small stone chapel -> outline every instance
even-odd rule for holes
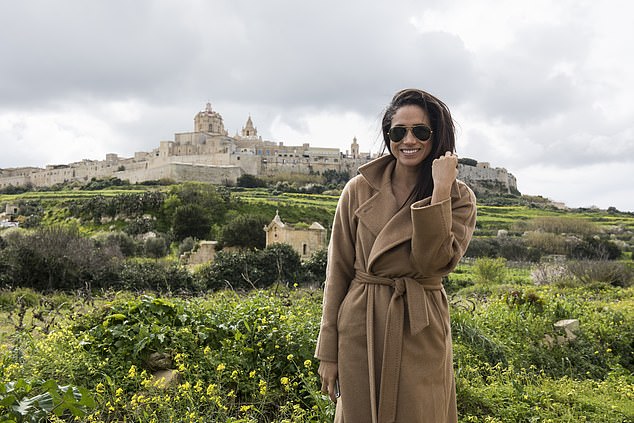
[[[266,233],[266,246],[276,243],[285,243],[290,245],[294,250],[298,252],[302,260],[310,258],[313,253],[327,247],[326,242],[326,230],[319,222],[314,222],[309,226],[305,228],[300,225],[293,225],[285,224],[281,219],[277,210],[276,215],[270,223],[263,228]]]

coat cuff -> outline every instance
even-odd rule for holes
[[[338,340],[338,336],[336,331],[327,331],[322,328],[318,337],[316,348],[314,356],[321,361],[337,362],[338,358],[337,350]]]

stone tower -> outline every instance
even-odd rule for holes
[[[242,128],[241,135],[242,138],[253,139],[257,139],[257,128],[255,128],[252,121],[251,116],[249,116],[247,122],[246,121],[245,127]]]
[[[195,125],[194,130],[196,132],[205,132],[214,135],[222,135],[226,136],[227,132],[224,127],[222,116],[217,112],[213,111],[210,103],[208,101],[205,110],[201,111],[195,116],[194,121]]]
[[[358,159],[359,157],[359,144],[357,143],[357,139],[355,136],[351,145],[351,155],[353,159]]]

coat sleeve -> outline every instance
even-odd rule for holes
[[[476,199],[473,191],[462,182],[456,181],[452,189],[451,198],[439,203],[431,205],[429,198],[413,203],[411,209],[413,226],[412,247],[412,261],[417,270],[424,276],[444,276],[451,272],[456,266],[466,250],[472,237],[476,222]]]
[[[328,251],[325,286],[324,290],[322,319],[315,353],[315,357],[323,361],[337,362],[338,350],[338,339],[337,324],[339,308],[347,292],[354,275],[356,224],[354,213],[354,208],[351,202],[354,180],[352,180],[344,188],[336,209]]]

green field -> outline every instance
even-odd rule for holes
[[[333,421],[334,406],[319,390],[317,363],[313,355],[320,320],[322,292],[318,283],[306,281],[300,273],[265,288],[251,289],[241,280],[209,280],[209,268],[184,269],[178,263],[180,243],[174,240],[163,256],[151,257],[140,251],[120,260],[119,274],[109,276],[101,266],[103,279],[98,289],[87,289],[82,281],[91,275],[89,266],[101,265],[99,255],[85,262],[80,259],[93,255],[83,237],[103,237],[112,230],[121,235],[146,217],[156,230],[172,231],[170,215],[184,200],[177,198],[170,187],[160,187],[166,198],[149,209],[135,208],[141,194],[156,187],[132,189],[81,190],[0,195],[0,205],[19,203],[38,216],[28,229],[0,231],[0,281],[0,421],[165,422],[265,422],[288,423]],[[496,240],[497,231],[505,228],[514,244],[499,244],[501,249],[523,242],[523,231],[555,227],[568,233],[551,233],[553,239],[569,237],[572,229],[585,231],[576,238],[620,242],[621,258],[609,261],[574,260],[532,262],[508,261],[499,257],[465,258],[445,282],[451,309],[456,381],[460,422],[634,422],[634,293],[631,255],[634,214],[593,210],[558,210],[535,207],[480,205],[475,236],[482,240]],[[189,197],[210,207],[222,206],[223,218],[213,222],[217,230],[242,213],[272,218],[277,211],[287,223],[318,221],[328,228],[337,203],[337,196],[275,192],[265,189],[234,189],[229,196]],[[8,259],[22,258],[28,275],[75,277],[80,285],[43,292],[6,283],[16,265]],[[76,258],[85,268],[77,274],[66,262],[65,245],[54,243],[42,229],[61,225],[77,228],[59,233],[83,249]],[[39,250],[19,249],[12,244],[18,231],[45,245]],[[34,251],[50,252],[52,259],[29,268]],[[556,327],[555,322],[577,318],[579,327],[568,332]],[[175,378],[170,382],[159,380],[160,371]],[[118,283],[109,287],[107,276]]]

